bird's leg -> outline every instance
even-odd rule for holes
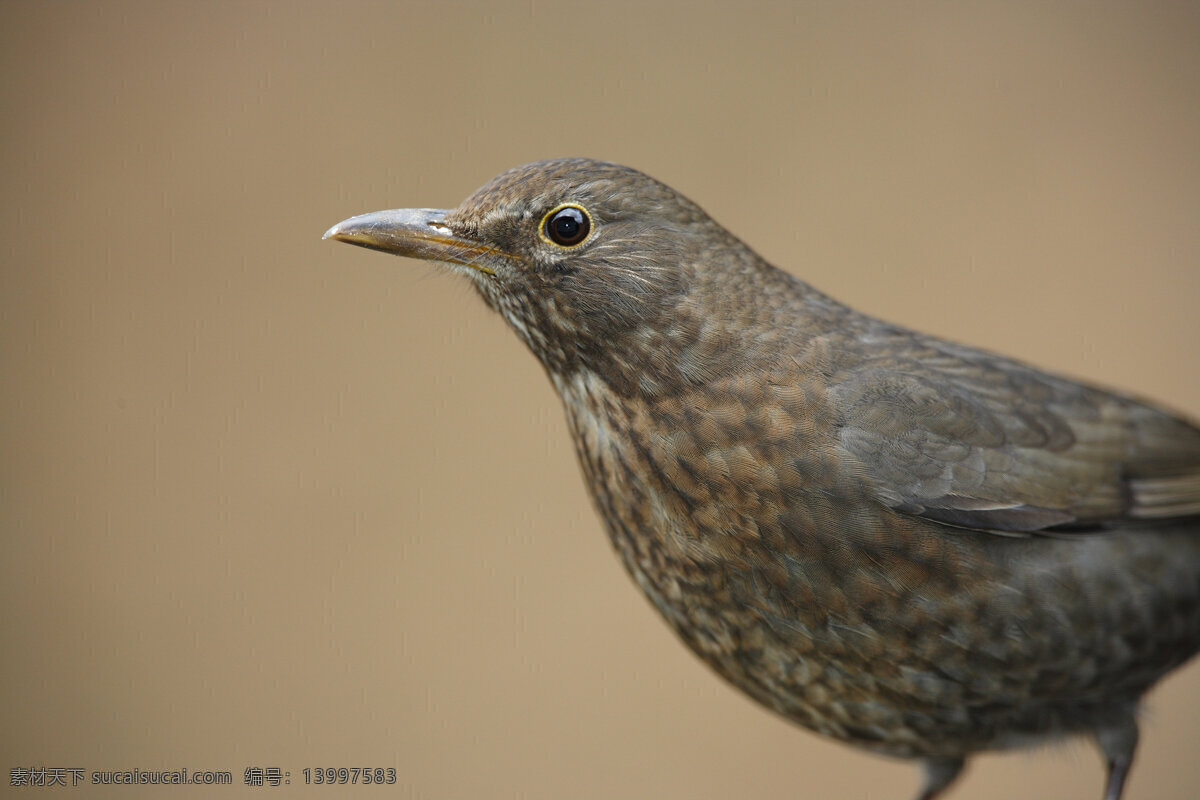
[[[924,761],[923,768],[925,776],[925,782],[915,800],[933,800],[941,794],[960,775],[965,763],[964,758],[931,758]]]
[[[1138,730],[1132,707],[1124,717],[1112,723],[1095,729],[1094,737],[1105,758],[1108,769],[1104,800],[1120,800],[1126,779],[1132,764],[1138,739]]]

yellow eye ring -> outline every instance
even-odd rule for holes
[[[582,244],[590,237],[593,227],[590,215],[584,207],[571,203],[564,203],[550,210],[542,219],[537,232],[542,240],[558,247],[569,249],[577,247]]]

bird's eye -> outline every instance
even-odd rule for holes
[[[589,215],[583,208],[573,205],[564,205],[551,210],[543,219],[541,232],[544,238],[561,247],[573,247],[582,243],[588,236],[591,230],[591,221]]]

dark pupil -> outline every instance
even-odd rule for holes
[[[580,209],[566,208],[555,214],[549,223],[549,235],[552,240],[561,245],[575,245],[586,237],[588,230],[587,221]]]

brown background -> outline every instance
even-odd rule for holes
[[[728,689],[676,642],[621,570],[586,499],[556,397],[533,359],[463,282],[426,266],[319,240],[328,225],[358,212],[398,206],[451,206],[500,169],[538,158],[582,154],[632,164],[678,187],[769,258],[865,311],[1079,376],[1134,390],[1200,417],[1200,15],[1195,4],[1107,6],[858,3],[749,6],[531,3],[505,4],[5,3],[0,7],[3,260],[0,287],[3,400],[0,484],[3,770],[24,766],[232,770],[236,788],[76,789],[74,797],[223,797],[253,794],[239,785],[247,765],[290,769],[293,795],[428,798],[907,798],[918,783],[913,767],[862,754],[795,729]],[[1154,692],[1128,798],[1194,798],[1200,781],[1200,664],[1191,664]],[[1103,771],[1090,745],[1077,742],[1038,753],[979,757],[953,798],[1099,798]],[[306,766],[395,766],[399,786],[340,791],[296,786]]]

